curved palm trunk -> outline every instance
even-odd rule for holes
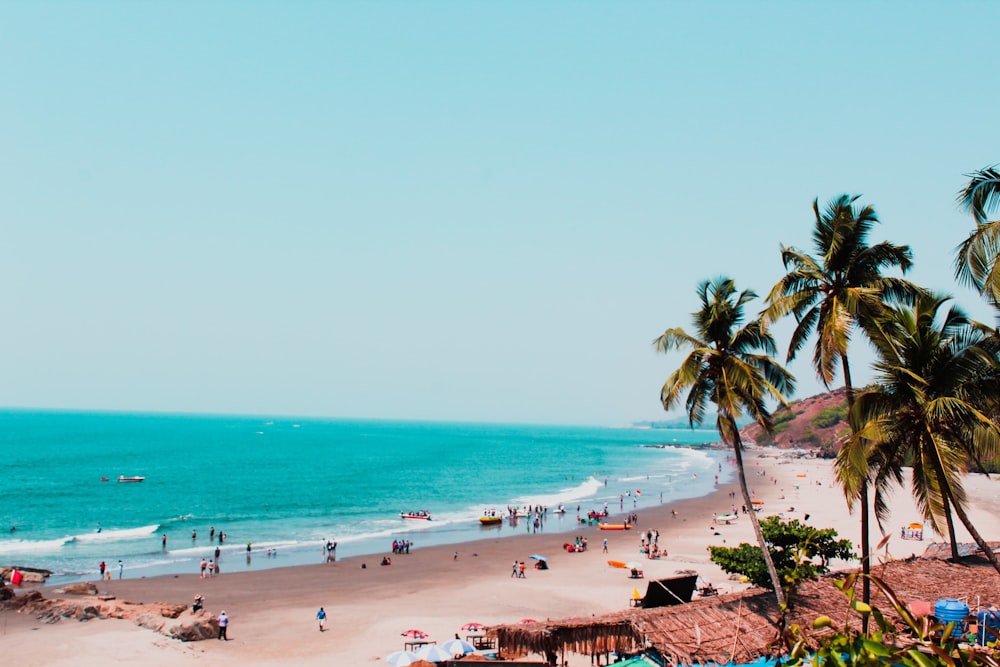
[[[952,559],[957,561],[960,557],[958,552],[957,539],[955,531],[954,523],[951,511],[951,502],[948,494],[943,494],[943,508],[949,535],[949,539],[952,553]]]
[[[870,605],[871,597],[871,584],[870,580],[871,570],[870,526],[869,501],[869,486],[867,478],[860,488],[859,496],[861,523],[861,552],[862,574],[862,601]],[[854,396],[848,359],[845,354],[842,358],[842,368],[845,384],[845,391],[849,414],[854,404]],[[864,616],[863,629],[867,633],[868,616]]]
[[[964,508],[959,503],[951,502],[951,490],[940,460],[936,456],[933,460],[935,472],[939,477],[939,481],[945,501],[946,509],[949,504],[953,507],[960,520],[998,573],[1000,573],[1000,562],[988,544],[982,537],[972,524]],[[957,548],[953,552],[953,558],[958,559]],[[946,518],[951,519],[950,515]]]
[[[742,455],[742,442],[738,430],[733,426],[733,446],[737,467],[739,483],[745,505],[748,509],[753,528],[758,544],[761,549],[779,606],[784,608],[787,604],[783,587],[761,529],[756,515],[746,480]]]

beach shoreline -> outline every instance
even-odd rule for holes
[[[712,517],[742,504],[735,479],[706,496],[637,510],[639,517],[635,530],[611,532],[582,527],[576,534],[588,537],[588,551],[571,554],[561,547],[574,533],[537,533],[484,539],[469,543],[416,548],[410,554],[392,555],[392,566],[379,566],[381,555],[342,557],[338,562],[226,574],[208,580],[189,574],[105,582],[97,587],[124,600],[189,604],[196,594],[205,595],[206,609],[216,615],[224,608],[232,621],[229,642],[202,641],[184,644],[122,621],[62,622],[47,627],[34,618],[4,612],[3,626],[17,664],[73,665],[81,656],[140,660],[147,665],[174,665],[210,658],[214,664],[321,664],[332,656],[352,664],[381,664],[388,653],[403,648],[402,631],[417,627],[441,644],[454,636],[463,624],[474,621],[487,625],[605,613],[626,608],[635,588],[641,595],[650,579],[672,575],[680,570],[692,570],[727,593],[746,587],[709,562],[707,546],[754,541],[749,521],[744,516],[731,525],[713,525]],[[858,519],[847,512],[841,491],[833,483],[832,461],[802,458],[801,454],[754,448],[746,456],[748,482],[763,507],[762,515],[776,514],[839,530],[839,535],[858,543]],[[973,520],[983,529],[1000,508],[1000,483],[975,474],[967,478]],[[639,553],[640,531],[656,529],[669,555],[657,560],[644,560]],[[916,516],[911,499],[900,489],[891,498],[893,524],[906,525]],[[922,552],[931,539],[912,543],[893,537],[879,558],[899,558]],[[607,566],[607,559],[641,562],[646,579],[629,579],[627,571]],[[321,605],[329,615],[329,632],[318,633],[313,616]],[[540,572],[530,568],[532,554],[546,555],[551,569]],[[525,579],[510,576],[513,561],[525,561],[529,566]],[[587,656],[569,656],[571,666],[590,664]],[[54,586],[43,587],[45,597],[56,596]],[[608,554],[602,553],[603,539],[608,538]],[[56,648],[68,642],[73,650]]]

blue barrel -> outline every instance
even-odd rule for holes
[[[970,610],[968,605],[960,600],[948,598],[942,598],[935,603],[934,612],[935,617],[944,625],[955,622],[951,635],[953,637],[960,637],[964,632],[966,627],[965,620],[968,615]]]
[[[990,646],[996,644],[1000,635],[1000,611],[993,609],[981,610],[977,616],[977,643],[981,646]]]

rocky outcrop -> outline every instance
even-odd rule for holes
[[[38,584],[45,583],[46,579],[53,573],[51,571],[39,568],[19,566],[8,566],[0,566],[0,578],[4,581],[10,581],[12,573],[16,569],[22,576],[22,583],[29,584]]]
[[[56,589],[56,593],[61,594],[97,596],[98,590],[94,583],[86,582],[70,584],[60,589]]]
[[[791,402],[788,407],[781,407],[773,412],[773,434],[766,433],[756,424],[747,425],[739,431],[744,441],[750,441],[762,446],[772,446],[780,448],[809,449],[824,457],[835,456],[840,447],[850,434],[850,427],[846,420],[846,393],[844,389],[837,390]]]
[[[31,591],[0,603],[0,608],[16,610],[20,613],[32,613],[41,621],[52,624],[66,619],[84,622],[92,620],[109,618],[129,620],[142,627],[182,641],[197,641],[218,636],[218,625],[214,617],[204,610],[193,612],[186,606],[166,603],[136,603],[124,601],[102,599],[95,595],[85,595],[76,599],[53,598],[48,600],[38,591]]]

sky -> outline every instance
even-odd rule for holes
[[[377,1],[355,2],[39,2],[0,1],[0,405],[15,407],[314,416],[377,419],[615,425],[665,418],[658,391],[681,357],[654,353],[651,341],[670,326],[690,327],[698,282],[723,274],[764,296],[782,274],[781,244],[811,250],[812,202],[856,193],[882,220],[869,240],[910,244],[916,261],[911,280],[952,295],[977,318],[993,319],[975,295],[953,282],[953,251],[973,225],[954,200],[970,172],[1000,161],[996,115],[1000,93],[990,73],[1000,6],[994,3],[593,2]],[[823,391],[804,352],[792,365],[801,398]],[[870,380],[870,351],[857,339],[851,349],[855,384]],[[775,330],[784,351],[791,326]]]

